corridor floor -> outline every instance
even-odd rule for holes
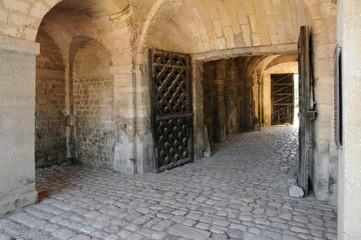
[[[65,165],[37,170],[37,190],[42,193],[40,204],[25,209],[0,220],[0,239],[72,239],[76,240],[97,239],[250,239],[336,239],[336,208],[317,201],[312,195],[306,198],[297,199],[288,196],[288,187],[296,179],[297,149],[297,129],[292,127],[275,127],[264,129],[260,132],[239,134],[220,146],[213,156],[160,174],[127,176],[103,170],[77,165]]]

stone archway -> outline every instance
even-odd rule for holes
[[[81,47],[77,51],[74,57],[74,61],[72,64],[72,89],[73,101],[72,105],[74,122],[74,134],[73,138],[75,147],[74,154],[80,162],[89,165],[110,169],[114,169],[114,150],[115,140],[114,117],[114,77],[110,74],[111,58],[110,52],[102,45],[93,39],[86,38]]]
[[[6,89],[0,93],[14,92],[5,114],[9,116],[14,116],[20,127],[11,126],[6,128],[6,138],[11,140],[5,149],[11,149],[3,156],[5,164],[13,162],[13,167],[6,172],[17,173],[19,168],[25,172],[15,176],[10,176],[4,171],[4,190],[0,189],[0,193],[15,192],[16,197],[28,193],[34,194],[33,154],[34,130],[32,126],[35,104],[33,100],[35,91],[35,57],[38,53],[40,47],[34,43],[40,25],[46,14],[56,6],[63,6],[63,12],[74,13],[78,10],[80,25],[68,24],[65,32],[58,34],[58,27],[44,26],[46,34],[52,38],[64,56],[65,70],[65,86],[70,84],[69,47],[73,38],[80,35],[91,37],[103,45],[110,51],[113,65],[109,69],[114,78],[114,113],[116,137],[114,160],[114,169],[126,173],[144,172],[152,170],[152,145],[149,120],[149,87],[147,48],[152,47],[161,47],[166,50],[187,52],[193,55],[193,83],[200,92],[194,92],[195,117],[194,122],[199,125],[195,133],[198,152],[202,152],[202,103],[201,97],[202,85],[201,62],[226,58],[237,57],[243,54],[290,54],[297,50],[296,43],[299,26],[303,24],[313,25],[315,50],[314,55],[315,76],[317,80],[316,95],[321,111],[327,112],[333,102],[323,97],[321,89],[332,90],[330,70],[322,67],[332,65],[332,53],[335,40],[335,7],[331,2],[306,0],[278,1],[266,1],[264,5],[252,0],[242,1],[233,0],[221,1],[213,1],[206,6],[200,1],[179,0],[169,1],[160,0],[146,3],[141,1],[109,0],[105,5],[96,0],[86,1],[30,0],[26,2],[20,1],[3,1],[0,14],[7,17],[0,18],[0,32],[3,36],[0,42],[0,48],[6,52],[2,55],[7,61],[1,75],[5,80]],[[315,126],[317,147],[315,153],[319,163],[316,173],[322,183],[329,181],[324,169],[328,163],[333,147],[331,139],[324,140],[322,136],[330,136],[332,125],[326,113]],[[318,198],[324,200],[328,198],[326,183],[317,194]],[[7,84],[23,78],[27,79],[13,86]],[[5,196],[6,202],[18,200]],[[66,104],[70,105],[70,98],[66,97]],[[34,201],[24,200],[22,205]],[[143,10],[136,6],[147,5]],[[64,17],[64,23],[72,19]],[[88,9],[83,4],[92,5]],[[28,90],[19,92],[19,88]],[[25,131],[16,131],[19,127]]]
[[[75,73],[74,68],[78,62],[77,58],[79,50],[87,46],[91,39],[103,45],[103,49],[95,48],[99,56],[103,50],[109,52],[109,58],[101,60],[107,62],[108,70],[100,70],[98,77],[106,81],[108,75],[112,77],[110,92],[112,99],[108,104],[113,108],[108,110],[112,120],[108,122],[101,117],[99,128],[112,129],[111,137],[103,136],[102,144],[110,146],[106,154],[100,154],[102,159],[96,165],[116,170],[123,173],[136,173],[138,168],[135,160],[134,133],[135,129],[134,110],[133,82],[131,44],[133,34],[131,29],[132,9],[127,1],[109,1],[105,4],[98,0],[82,1],[64,0],[55,5],[45,16],[40,26],[56,43],[62,51],[66,68],[65,80],[66,84],[66,104],[65,113],[68,117],[67,134],[67,158],[78,158],[80,145],[72,136],[77,134],[74,107],[75,99]],[[85,71],[96,73],[97,67]],[[91,57],[87,61],[91,65]]]
[[[65,67],[63,55],[60,50],[51,38],[40,28],[36,41],[40,44],[40,54],[37,58],[36,65],[36,88],[35,125],[35,163],[36,167],[45,167],[64,162],[66,155],[66,151],[65,136],[66,132],[65,125],[66,121],[65,116]]]

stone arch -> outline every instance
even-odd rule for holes
[[[43,167],[64,162],[66,149],[65,138],[65,107],[65,68],[64,59],[61,51],[51,38],[43,31],[39,30],[36,40],[40,45],[40,54],[37,58],[36,65],[36,92],[35,97],[36,101],[35,108],[35,163],[37,167]]]
[[[270,1],[261,5],[260,9],[256,9],[252,2],[247,0],[242,2],[235,0],[224,1],[224,3],[211,1],[206,4],[200,1],[177,0],[173,1],[158,0],[153,6],[143,26],[138,45],[138,51],[144,50],[147,46],[158,47],[148,36],[154,33],[153,29],[158,26],[165,27],[164,25],[172,27],[167,27],[167,33],[171,34],[180,29],[185,33],[186,44],[180,47],[175,44],[168,44],[169,50],[180,51],[191,53],[233,48],[277,44],[288,42],[296,42],[298,37],[298,26],[306,24],[312,24],[313,19],[308,6],[304,1],[300,0],[282,2],[282,4],[274,3]],[[287,29],[280,27],[279,21],[284,21],[283,16],[287,19],[288,23]],[[182,21],[177,21],[184,23],[176,25],[176,20],[181,18],[177,15],[182,15]],[[167,14],[168,9],[174,9],[173,14]],[[301,15],[297,14],[299,8],[305,12]],[[313,4],[312,9],[317,10],[318,5]],[[280,11],[281,7],[286,9],[286,11]],[[175,34],[177,41],[181,40]],[[304,21],[303,22],[302,18],[310,19]]]
[[[120,172],[129,173],[134,173],[133,153],[134,149],[133,147],[124,148],[124,143],[128,144],[132,144],[133,139],[129,140],[130,136],[134,136],[134,124],[128,124],[132,121],[135,101],[131,95],[134,94],[133,87],[133,58],[131,45],[133,40],[132,21],[132,7],[127,0],[111,0],[104,3],[98,0],[64,0],[59,2],[46,13],[39,28],[45,31],[57,44],[65,57],[66,73],[66,113],[69,119],[73,119],[75,112],[74,97],[76,97],[74,86],[76,58],[79,53],[79,49],[83,49],[89,42],[97,42],[105,48],[100,51],[106,51],[110,54],[109,65],[107,71],[103,72],[107,79],[111,74],[112,80],[112,86],[111,91],[113,102],[112,117],[113,123],[116,122],[118,126],[113,125],[113,135],[116,133],[120,135],[117,139],[118,144],[112,151],[118,153],[113,156],[110,153],[104,154],[113,159],[111,160],[118,163],[111,165],[109,162],[104,165],[104,160],[99,160],[100,164],[94,164],[108,168],[114,168]],[[67,136],[67,154],[68,158],[77,158],[79,148],[73,143],[71,143],[72,135]],[[70,132],[76,133],[76,125],[68,127]],[[116,137],[110,136],[111,141]],[[125,129],[122,129],[123,126],[129,126]],[[94,71],[88,69],[89,73]],[[119,127],[119,131],[114,130]],[[120,163],[124,163],[125,167]]]
[[[45,15],[51,11],[55,7],[59,4],[68,0],[32,0],[25,2],[20,1],[16,0],[17,1],[4,1],[2,8],[4,16],[13,15],[17,17],[11,18],[9,16],[3,25],[0,21],[0,30],[3,35],[17,38],[31,41],[35,40],[39,27]],[[101,6],[109,15],[113,15],[121,13],[126,9],[130,9],[131,7],[128,0],[114,0],[112,1],[107,1],[107,7]],[[74,6],[78,7],[85,4],[83,3],[87,1],[72,1]],[[98,2],[92,0],[87,2],[94,4]]]
[[[271,120],[270,122],[271,116],[271,74],[284,74],[289,73],[298,74],[298,68],[297,55],[283,55],[281,56],[275,56],[269,61],[265,63],[260,67],[259,76],[259,80],[261,84],[260,90],[261,94],[260,105],[262,106],[260,110],[260,115],[262,126],[271,126]]]

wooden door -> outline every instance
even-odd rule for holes
[[[163,171],[175,167],[193,160],[193,127],[191,97],[191,78],[190,57],[187,55],[157,50],[150,50],[151,87],[152,121],[152,127],[154,142],[154,149],[155,165],[157,172]]]
[[[312,83],[312,78],[311,59],[310,55],[311,51],[310,42],[310,28],[307,26],[302,26],[298,43],[298,50],[299,54],[298,58],[299,70],[299,97],[300,111],[299,118],[300,116],[299,139],[299,159],[298,182],[299,186],[304,190],[306,197],[309,192],[308,182],[309,182],[309,166],[311,158],[312,139],[311,138],[311,120],[315,119],[316,113],[314,110],[313,90]]]
[[[271,125],[282,125],[288,123],[293,125],[294,109],[294,79],[293,74],[271,74],[271,98],[272,106]]]

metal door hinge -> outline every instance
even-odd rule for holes
[[[317,111],[310,111],[309,110],[308,115],[309,120],[313,120],[316,119],[317,115]]]

